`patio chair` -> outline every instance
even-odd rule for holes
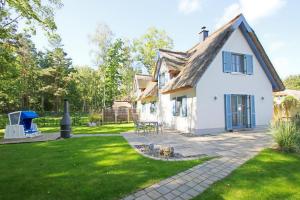
[[[139,122],[138,117],[136,113],[132,113],[132,118],[134,123],[135,131],[136,134],[139,134],[141,130],[145,133],[146,129],[145,125]]]
[[[164,125],[163,122],[159,122],[161,123],[158,123],[158,133],[159,131],[162,135],[163,133],[163,129]]]

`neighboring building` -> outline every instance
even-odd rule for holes
[[[140,74],[136,78],[136,94],[138,98],[137,107],[140,111],[140,116],[141,120],[156,120],[162,123],[166,126],[184,132],[189,132],[197,134],[204,134],[260,127],[267,127],[272,119],[273,105],[273,99],[272,92],[275,92],[284,90],[284,86],[252,28],[247,23],[243,15],[239,15],[228,23],[210,35],[204,28],[201,32],[201,42],[186,52],[178,52],[160,49],[160,54],[153,77],[147,76],[147,80],[144,80],[143,85],[139,83]]]
[[[115,100],[112,106],[112,107],[114,110],[121,109],[131,109],[132,107],[130,102],[128,101],[123,101],[119,100],[121,101]]]
[[[286,89],[286,90],[278,92],[274,92],[274,99],[277,104],[280,104],[285,97],[288,96],[292,96],[298,100],[300,101],[300,91],[298,90],[294,90]]]

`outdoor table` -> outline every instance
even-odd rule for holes
[[[158,122],[156,121],[140,121],[139,123],[145,126],[146,125],[151,125],[155,126],[157,135],[159,131]]]

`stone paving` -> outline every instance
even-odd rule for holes
[[[75,134],[77,135],[72,135],[72,138],[89,137],[103,137],[118,136],[123,136],[120,134]]]
[[[175,152],[184,153],[188,155],[203,153],[209,156],[218,156],[218,157],[173,176],[164,180],[145,189],[139,191],[124,198],[124,200],[131,200],[135,199],[140,200],[152,200],[156,199],[169,200],[173,199],[184,200],[191,199],[201,193],[215,182],[229,175],[232,171],[257,154],[263,149],[272,145],[273,143],[270,135],[266,133],[245,132],[228,133],[214,136],[190,137],[186,137],[176,134],[151,135],[143,136],[132,134],[122,134],[132,146],[133,145],[144,143],[152,143],[165,145],[167,144],[171,145],[175,148]]]
[[[8,139],[2,139],[0,142],[0,144],[11,144],[26,143],[41,142],[45,141],[49,141],[56,140],[60,138],[60,133],[54,133],[52,134],[41,134],[37,136],[30,138],[24,138]]]

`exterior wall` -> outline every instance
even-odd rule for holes
[[[151,114],[150,109],[151,102],[145,102],[144,104],[145,108],[143,111],[142,106],[143,106],[141,101],[138,101],[137,104],[137,110],[139,114],[139,120],[144,121],[156,121],[158,120],[158,116],[157,115],[158,111],[154,112],[156,113],[152,113]],[[158,101],[157,103],[157,111],[158,109]]]
[[[216,132],[221,132],[225,131],[224,94],[240,94],[255,95],[256,127],[263,126],[267,126],[272,118],[273,106],[272,87],[270,82],[244,37],[238,28],[230,37],[221,50],[217,55],[204,74],[198,82],[196,87],[197,105],[196,118],[197,120],[194,132],[201,134]],[[253,75],[223,73],[222,51],[228,51],[245,54],[253,55]]]
[[[158,100],[159,100],[158,107],[158,121],[163,123],[166,126],[170,128],[176,129],[183,132],[189,132],[195,128],[196,104],[196,96],[195,89],[187,89],[189,90],[185,90],[178,92],[170,94],[163,94],[159,93]],[[173,116],[172,108],[173,104],[172,105],[172,100],[174,97],[178,97],[180,96],[187,96],[187,115],[186,117],[178,116]],[[160,71],[160,73],[166,72],[166,68],[165,63],[162,63]]]

